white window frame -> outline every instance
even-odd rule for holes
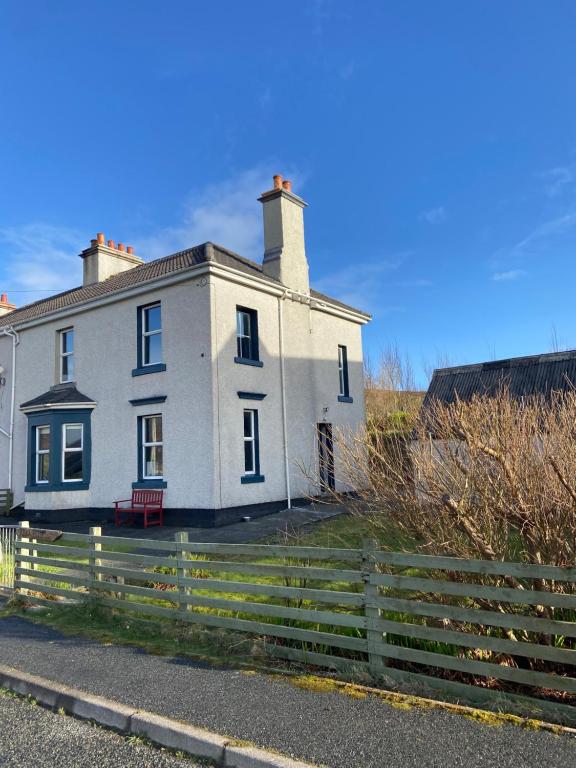
[[[146,442],[146,421],[153,418],[158,418],[161,420],[162,428],[162,436],[164,436],[163,418],[162,414],[151,414],[142,417],[142,422],[141,426],[142,434],[142,444],[141,448],[142,452],[142,480],[164,480],[164,474],[160,475],[146,475],[146,448],[151,447],[164,447],[164,441],[154,441]],[[162,449],[162,463],[164,467],[164,454]]]
[[[252,314],[244,309],[237,309],[237,350],[238,356],[242,359],[251,359],[252,348],[253,344],[252,336],[253,332]],[[244,339],[248,339],[249,353],[248,357],[242,354],[242,342]],[[246,316],[248,323],[248,332],[247,334],[243,332],[244,324],[243,316]]]
[[[50,482],[50,478],[46,479],[40,479],[39,474],[40,456],[47,455],[49,456],[48,472],[50,475],[50,456],[51,448],[52,430],[50,424],[38,425],[35,428],[35,484],[47,484]],[[40,449],[39,435],[40,429],[48,429],[49,439],[49,445],[47,449]]]
[[[65,460],[67,454],[78,453],[83,454],[84,446],[84,424],[80,423],[66,423],[62,425],[62,447],[61,451],[62,473],[62,483],[76,483],[84,481],[84,464],[83,467],[83,476],[80,478],[65,478],[66,464]],[[66,448],[66,432],[69,427],[80,428],[81,438],[81,443],[79,448]]]
[[[67,383],[75,380],[74,376],[70,377],[64,378],[64,360],[71,357],[74,362],[75,345],[72,352],[64,352],[64,336],[71,333],[75,344],[75,336],[74,327],[68,327],[70,328],[63,329],[59,331],[59,383]]]
[[[341,396],[345,396],[348,394],[346,391],[345,364],[344,366],[344,345],[338,345],[338,361],[339,383],[339,393]]]
[[[155,303],[141,307],[141,313],[142,335],[141,341],[142,349],[142,359],[141,363],[143,367],[154,365],[162,364],[164,355],[163,354],[163,345],[161,340],[161,347],[162,351],[161,360],[154,362],[146,362],[146,339],[155,335],[160,335],[162,338],[163,328],[162,317],[161,300]],[[146,312],[156,308],[160,308],[160,328],[152,331],[146,331]]]
[[[244,440],[243,439],[244,449],[244,476],[257,475],[256,435],[256,424],[255,409],[244,409],[242,428],[244,434],[244,418],[246,413],[250,414],[250,437],[243,434]],[[245,444],[247,443],[251,443],[251,448],[252,462],[253,470],[246,470],[246,463]]]

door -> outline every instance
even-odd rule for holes
[[[321,492],[326,493],[335,490],[334,462],[332,424],[328,423],[320,423],[317,425],[319,460],[319,475]]]

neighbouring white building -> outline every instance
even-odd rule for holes
[[[323,490],[313,486],[300,466],[319,473],[320,485],[332,486],[335,478],[330,448],[333,429],[358,427],[364,420],[363,365],[361,329],[370,316],[310,289],[304,241],[303,200],[291,191],[291,184],[276,175],[273,189],[262,195],[265,250],[262,266],[210,242],[146,263],[127,248],[99,235],[83,253],[84,285],[18,309],[3,294],[0,303],[0,487],[13,490],[15,503],[25,502],[26,517],[32,520],[99,519],[109,517],[113,500],[129,497],[133,488],[163,488],[167,522],[212,526],[278,509],[288,502]]]

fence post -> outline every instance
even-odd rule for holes
[[[21,582],[29,582],[30,578],[28,575],[18,574],[18,569],[25,567],[24,563],[26,563],[30,553],[28,549],[15,549],[15,579]],[[17,538],[22,542],[29,542],[28,538],[23,538],[21,531],[30,527],[29,521],[21,521],[19,525],[19,529]],[[18,586],[15,590],[17,594],[24,595],[28,594],[28,589]]]
[[[377,644],[385,641],[385,636],[383,632],[372,628],[373,620],[380,618],[380,610],[377,603],[379,593],[378,586],[374,584],[371,577],[377,570],[374,552],[380,548],[376,540],[367,539],[363,541],[362,556],[362,576],[364,583],[364,594],[365,602],[364,609],[367,622],[367,637],[369,666],[371,674],[376,677],[383,673],[385,666],[384,657],[378,653]]]
[[[90,539],[89,540],[89,572],[90,584],[89,591],[92,598],[96,597],[99,593],[96,582],[102,581],[102,574],[96,571],[96,566],[101,565],[101,560],[97,558],[96,554],[102,550],[102,543],[94,541],[94,538],[102,536],[102,531],[101,527],[91,527],[89,530]]]
[[[182,567],[181,568],[177,561],[187,559],[188,552],[181,547],[178,547],[178,544],[187,543],[189,539],[187,532],[178,532],[175,534],[176,548],[177,568],[176,572],[178,581],[179,603],[179,611],[185,611],[188,609],[188,605],[185,600],[188,591],[182,583],[182,581],[187,575],[189,569]]]

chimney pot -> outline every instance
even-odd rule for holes
[[[132,255],[133,253],[134,255],[134,250],[133,246],[128,246],[127,249],[127,253]]]
[[[0,300],[1,303],[3,304],[7,304],[8,302],[8,298],[6,293],[2,293]]]
[[[119,242],[118,245],[118,250],[121,251],[125,251],[125,247],[123,243]]]
[[[284,180],[282,183],[282,185],[283,189],[289,192],[293,191],[292,190],[292,182],[288,180]]]
[[[280,175],[274,175],[273,177],[274,189],[281,189],[282,187],[282,176]]]
[[[115,241],[111,239],[109,239],[107,244],[109,248],[115,249],[116,248]]]
[[[91,242],[91,247],[95,247],[98,243],[97,239],[93,239],[89,242]]]
[[[105,238],[104,233],[100,233],[97,233],[97,240],[98,244],[102,244],[102,246],[105,242]]]

